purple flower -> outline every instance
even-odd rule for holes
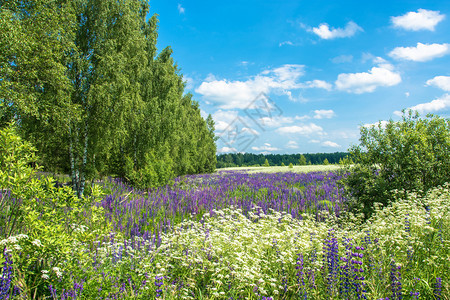
[[[3,256],[5,260],[3,263],[2,273],[0,277],[0,299],[9,299],[10,294],[12,285],[12,265],[13,263],[10,256],[7,252],[7,251],[6,247],[3,252]]]

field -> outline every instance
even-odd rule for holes
[[[111,179],[103,184],[103,195],[97,200],[97,210],[106,218],[102,225],[94,221],[100,215],[83,213],[88,222],[75,228],[78,237],[70,246],[69,258],[59,260],[49,257],[41,263],[36,276],[37,291],[54,299],[329,299],[449,299],[450,252],[450,222],[449,185],[433,190],[424,198],[412,194],[390,206],[381,208],[367,221],[346,212],[347,201],[341,181],[347,174],[342,170],[301,173],[259,173],[226,170],[210,174],[178,177],[173,184],[150,191],[136,190],[120,181]],[[21,251],[35,254],[48,247],[44,239],[32,239],[29,235],[18,234],[0,242],[6,249],[1,286],[5,295],[13,289],[18,297],[20,287],[11,285],[12,277],[5,276],[12,265],[11,256],[20,257]]]
[[[296,165],[291,168],[287,166],[281,166],[259,167],[240,167],[222,168],[218,171],[237,171],[251,173],[259,173],[261,172],[268,173],[286,172],[305,173],[309,172],[328,171],[338,170],[342,167],[338,165],[330,165],[304,165],[302,166]]]

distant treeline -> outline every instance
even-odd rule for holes
[[[350,154],[347,152],[337,152],[333,153],[291,154],[271,154],[263,155],[265,154],[242,153],[230,153],[217,155],[217,168],[245,166],[264,166],[266,158],[270,166],[279,166],[284,165],[288,166],[291,162],[293,165],[320,164],[328,163],[333,164],[338,163]]]

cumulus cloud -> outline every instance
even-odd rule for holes
[[[296,141],[291,141],[293,140],[289,141],[286,145],[286,148],[291,149],[298,149],[299,147]]]
[[[450,76],[437,76],[427,81],[426,84],[429,86],[435,86],[445,91],[446,91],[450,92]]]
[[[263,146],[257,147],[256,146],[252,147],[252,150],[259,151],[275,151],[280,150],[279,148],[275,147],[274,147],[270,144],[269,143],[265,143]]]
[[[314,113],[315,113],[314,118],[317,119],[327,119],[331,118],[335,116],[335,114],[333,110],[315,110]]]
[[[276,130],[278,133],[285,134],[289,134],[310,135],[324,135],[323,128],[313,123],[308,124],[310,125],[306,125],[296,126],[298,125],[291,126],[281,127]]]
[[[235,148],[231,147],[225,147],[227,146],[223,147],[217,150],[218,153],[224,153],[237,152],[237,150]]]
[[[350,21],[351,22],[348,22],[345,28],[332,28],[330,29],[329,25],[326,23],[320,24],[319,27],[315,27],[309,30],[319,36],[320,38],[325,39],[331,39],[349,37],[350,37],[357,33],[355,32],[362,31],[364,30],[354,22]]]
[[[215,123],[215,129],[218,131],[222,131],[226,129],[233,120],[237,118],[239,112],[235,111],[231,111],[217,110],[212,116]]]
[[[357,73],[345,73],[339,74],[337,79],[335,83],[337,89],[353,93],[359,94],[369,92],[373,92],[377,87],[386,86],[392,86],[396,85],[401,82],[401,77],[399,73],[394,72],[393,66],[384,61],[378,66],[373,68],[367,72]]]
[[[340,145],[334,142],[330,141],[326,141],[322,143],[322,145],[328,147],[337,148],[341,147]]]
[[[417,47],[397,47],[390,52],[388,55],[396,59],[410,60],[419,62],[423,62],[431,60],[435,58],[441,57],[449,53],[450,49],[449,44],[436,44],[438,43],[431,44],[427,44],[417,43]]]
[[[450,94],[444,94],[444,95],[430,102],[418,104],[407,109],[408,110],[416,111],[422,114],[432,113],[450,108]],[[402,116],[402,112],[400,111],[396,111],[393,113],[399,116]]]
[[[314,80],[312,81],[307,81],[305,85],[305,87],[310,88],[319,88],[324,89],[329,91],[332,89],[332,85],[329,83],[325,81],[321,80]]]
[[[282,66],[274,69],[264,71],[261,73],[265,75],[270,74],[274,74],[276,79],[281,83],[286,84],[292,83],[294,87],[297,84],[293,83],[301,76],[304,75],[304,65],[292,64],[286,64]]]
[[[287,64],[280,67],[264,71],[260,74],[244,81],[217,80],[214,76],[210,75],[195,91],[203,96],[210,101],[214,102],[224,109],[241,108],[245,108],[261,93],[268,93],[272,91],[279,91],[279,93],[292,89],[297,89],[303,86],[297,81],[304,73],[304,66],[295,64]]]
[[[292,117],[274,116],[272,117],[263,117],[258,119],[260,125],[270,127],[279,127],[285,124],[293,123],[294,119]]]
[[[435,31],[435,26],[445,18],[445,15],[441,15],[439,11],[435,11],[423,9],[418,9],[418,12],[409,12],[401,16],[391,17],[391,21],[395,27],[401,28],[412,31],[426,30]]]

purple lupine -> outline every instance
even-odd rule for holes
[[[402,291],[401,276],[400,269],[401,271],[401,266],[397,266],[394,260],[392,260],[390,264],[391,264],[391,268],[390,277],[391,282],[392,300],[401,299],[402,299]]]
[[[362,251],[360,252],[355,252],[353,256],[357,259],[354,261],[353,268],[354,284],[355,292],[357,296],[358,299],[367,299],[365,295],[365,292],[366,294],[364,279],[365,281],[364,275],[364,271],[362,258],[364,257],[364,254],[361,252],[365,250],[365,248],[361,246],[357,246],[355,247],[356,251]]]
[[[298,252],[296,262],[296,267],[295,267],[297,271],[296,275],[297,277],[297,283],[299,287],[299,289],[300,297],[306,300],[307,298],[307,292],[305,284],[304,275],[303,268],[304,270],[304,263],[303,254]]]
[[[13,263],[11,258],[6,248],[5,248],[3,252],[3,256],[5,260],[3,263],[2,273],[0,277],[0,299],[9,299],[10,293],[11,295],[12,279],[13,281],[12,274],[12,265]]]
[[[437,277],[436,280],[436,282],[434,286],[434,290],[433,292],[436,299],[436,300],[440,300],[441,299],[442,287],[442,279],[439,277]]]
[[[335,286],[337,281],[337,277],[339,269],[338,243],[334,233],[334,229],[330,229],[328,232],[328,237],[324,243],[324,262],[327,266],[328,273],[327,278],[328,288],[330,295],[333,295]]]
[[[412,297],[412,299],[419,299],[420,293],[421,292],[417,291],[417,285],[420,280],[420,278],[414,278],[414,282],[413,289],[410,293],[410,294]]]
[[[163,281],[164,277],[162,276],[156,276],[155,279],[156,292],[156,296],[157,298],[161,297],[162,293],[162,291],[161,286],[163,285]]]

